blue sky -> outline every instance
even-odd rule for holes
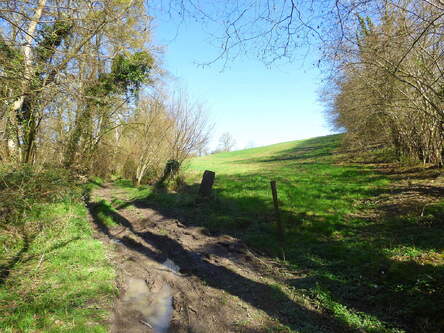
[[[319,70],[312,64],[316,62],[315,55],[310,55],[292,63],[277,63],[268,67],[255,58],[254,54],[238,56],[224,66],[222,60],[204,68],[198,64],[209,62],[217,56],[220,50],[212,44],[213,38],[201,28],[200,24],[188,21],[180,25],[165,18],[156,18],[154,22],[153,41],[166,47],[163,56],[163,68],[167,70],[173,78],[172,86],[185,89],[193,99],[203,103],[207,109],[210,119],[215,125],[210,148],[215,149],[219,136],[224,132],[230,132],[237,142],[236,148],[241,149],[252,143],[258,146],[330,134],[331,132],[323,116],[323,106],[317,101],[321,77]]]

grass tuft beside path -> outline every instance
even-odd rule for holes
[[[0,225],[0,269],[1,273],[0,288],[0,332],[107,332],[106,320],[111,303],[117,292],[115,284],[115,272],[109,261],[103,244],[93,238],[93,232],[87,216],[87,210],[81,199],[81,193],[77,188],[73,188],[71,194],[46,202],[41,198],[32,202],[28,209],[21,212],[22,220]],[[17,203],[27,195],[26,191],[20,193],[15,190]],[[40,184],[45,189],[51,188],[51,184]],[[61,180],[53,178],[53,183]],[[33,173],[30,177],[39,177]],[[39,190],[33,186],[34,192]],[[8,184],[11,189],[14,184]]]

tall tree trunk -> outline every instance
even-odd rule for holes
[[[8,143],[9,152],[17,162],[23,161],[22,150],[21,146],[25,138],[23,137],[28,134],[23,132],[20,125],[17,120],[17,116],[19,112],[23,107],[26,95],[28,92],[31,79],[33,75],[32,62],[32,44],[35,39],[36,28],[41,18],[44,8],[46,4],[46,0],[39,0],[37,7],[25,33],[25,43],[22,47],[22,51],[24,59],[24,77],[21,83],[21,95],[14,101],[12,105],[9,120],[10,130],[14,132],[9,136]]]

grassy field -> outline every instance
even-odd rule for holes
[[[269,287],[277,293],[269,296],[294,300],[301,307],[278,309],[286,323],[303,323],[305,301],[326,316],[332,317],[345,331],[366,332],[427,332],[436,333],[444,331],[444,205],[440,169],[404,168],[394,163],[379,163],[389,156],[389,151],[344,152],[340,149],[341,135],[330,136],[196,158],[184,167],[185,182],[172,180],[167,188],[137,187],[127,180],[115,181],[120,194],[114,198],[97,198],[97,218],[106,226],[116,225],[110,213],[140,200],[158,210],[165,216],[180,219],[184,224],[202,226],[211,234],[230,234],[243,240],[258,252],[274,258],[296,274],[299,278],[285,279]],[[111,301],[116,293],[114,269],[110,265],[104,246],[93,237],[79,189],[56,174],[0,170],[0,218],[9,220],[0,220],[0,332],[103,332],[107,330],[105,318]],[[205,199],[198,197],[199,182],[204,170],[216,171],[216,180],[212,197]],[[270,188],[271,179],[277,182],[281,219],[284,225],[284,241],[279,237]],[[312,328],[294,331],[296,325],[284,326],[277,320],[276,332],[317,332]],[[101,179],[95,179],[88,186],[101,185]]]
[[[384,155],[383,151],[369,152],[351,162],[350,155],[339,151],[341,135],[330,136],[208,156],[193,159],[186,168],[186,184],[176,191],[156,191],[151,188],[134,188],[123,182],[121,186],[130,189],[132,198],[147,200],[164,214],[182,218],[189,224],[204,226],[212,233],[227,233],[240,238],[254,248],[270,256],[279,258],[291,269],[301,273],[300,279],[286,281],[280,288],[296,295],[308,295],[321,309],[352,330],[371,332],[444,332],[443,312],[444,308],[444,231],[442,222],[444,206],[443,200],[428,204],[418,212],[410,210],[396,213],[379,210],[380,205],[391,198],[394,178],[380,172],[364,160]],[[214,195],[210,200],[202,200],[197,197],[198,182],[205,169],[216,171]],[[280,242],[275,223],[269,180],[276,180],[285,237],[284,243]],[[288,308],[288,317],[299,315]]]
[[[0,332],[107,332],[108,310],[117,292],[115,284],[115,270],[110,264],[103,244],[93,238],[93,232],[87,216],[87,210],[82,200],[82,191],[78,186],[73,186],[56,172],[39,173],[29,170],[0,171],[1,193],[0,213],[1,219],[0,228]]]

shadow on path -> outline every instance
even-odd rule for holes
[[[181,273],[197,277],[207,285],[227,292],[239,298],[257,308],[264,311],[270,316],[276,319],[281,323],[295,329],[314,329],[318,332],[352,332],[353,330],[342,323],[328,316],[306,308],[296,303],[278,288],[248,279],[225,267],[208,262],[203,255],[185,249],[181,244],[167,236],[159,235],[149,231],[137,231],[132,223],[120,214],[112,211],[108,212],[109,216],[159,251],[155,252],[138,242],[126,236],[120,237],[113,236],[109,228],[101,222],[96,213],[96,204],[90,203],[88,207],[95,223],[100,231],[107,236],[119,241],[128,248],[138,252],[151,259],[161,263],[167,258],[171,259],[182,268]]]

